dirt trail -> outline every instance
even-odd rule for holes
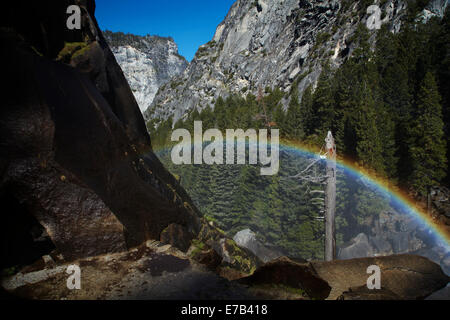
[[[90,299],[217,299],[250,299],[254,298],[245,287],[222,278],[189,259],[184,253],[169,245],[163,245],[156,241],[149,241],[144,245],[123,253],[109,254],[75,261],[58,265],[52,261],[43,269],[39,270],[26,269],[21,273],[9,278],[3,279],[2,284],[11,294],[24,298],[39,299]],[[65,272],[69,264],[77,264],[81,270],[81,290],[69,290],[66,284],[70,275]]]

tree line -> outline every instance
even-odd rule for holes
[[[328,129],[334,132],[339,155],[374,175],[383,178],[419,197],[425,197],[430,186],[448,184],[449,121],[450,55],[450,17],[448,9],[443,19],[432,18],[427,24],[418,24],[411,18],[403,24],[401,33],[393,34],[385,26],[376,33],[375,47],[371,48],[370,33],[362,24],[351,40],[358,44],[350,57],[337,69],[332,69],[327,61],[323,61],[321,75],[315,88],[308,87],[300,100],[295,84],[290,92],[283,92],[278,88],[264,88],[257,94],[235,94],[225,98],[218,98],[213,105],[191,110],[188,116],[174,124],[171,118],[165,121],[151,120],[147,124],[154,146],[168,145],[173,128],[193,129],[193,120],[202,120],[204,128],[265,128],[269,126],[280,129],[282,138],[300,141],[306,144],[321,146]],[[249,226],[265,241],[273,244],[293,255],[299,255],[305,258],[322,258],[323,225],[315,219],[319,210],[311,203],[306,184],[286,182],[283,177],[296,172],[305,163],[288,153],[281,154],[280,176],[260,177],[253,166],[236,167],[195,165],[191,166],[172,166],[166,154],[159,155],[169,170],[181,177],[181,182],[204,213],[231,235]],[[337,228],[338,245],[346,241],[357,232],[368,232],[367,218],[376,216],[388,207],[388,203],[344,175],[338,178]],[[287,109],[283,109],[283,101],[289,101]]]

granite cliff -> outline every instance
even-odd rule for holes
[[[293,87],[297,87],[300,100],[305,89],[312,84],[316,84],[322,69],[322,61],[329,60],[332,67],[339,67],[346,58],[352,54],[356,46],[353,39],[360,23],[366,24],[368,17],[367,8],[374,3],[381,8],[381,23],[387,25],[392,32],[397,32],[401,29],[402,19],[407,13],[408,1],[400,0],[375,1],[301,0],[239,0],[234,3],[223,22],[219,24],[212,40],[199,48],[193,60],[182,74],[174,78],[169,84],[160,88],[151,105],[145,112],[146,119],[166,119],[173,116],[174,123],[194,109],[201,110],[209,105],[213,106],[219,96],[225,97],[233,93],[247,94],[251,92],[256,95],[259,88],[276,87],[288,93]],[[448,4],[448,0],[433,0],[426,6],[421,15],[425,21],[432,16],[442,16],[445,8]],[[372,32],[371,43],[375,40],[375,28]],[[283,102],[285,108],[288,104],[286,98]]]
[[[144,112],[152,102],[155,95],[160,87],[170,81],[171,78],[180,74],[185,70],[188,64],[185,58],[178,54],[178,47],[172,38],[167,38],[156,36],[140,36],[118,32],[105,31],[103,34],[112,51],[128,82],[139,106],[141,111]]]

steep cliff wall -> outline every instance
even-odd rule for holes
[[[155,36],[140,36],[118,32],[105,31],[104,35],[131,88],[141,111],[144,112],[151,104],[155,95],[160,87],[170,81],[171,78],[182,73],[186,68],[188,64],[185,58],[178,54],[178,47],[172,38],[167,38]]]
[[[306,87],[316,84],[322,69],[323,61],[329,61],[332,67],[338,67],[353,51],[356,45],[352,39],[360,23],[366,24],[368,18],[367,9],[371,4],[378,4],[381,10],[380,20],[393,32],[398,32],[401,27],[402,19],[407,12],[407,0],[367,1],[323,0],[306,1],[302,0],[239,0],[234,3],[225,19],[217,28],[213,39],[199,48],[194,59],[182,75],[174,78],[170,84],[161,88],[154,99],[152,105],[144,114],[147,119],[166,119],[172,115],[175,122],[194,109],[202,109],[209,105],[213,106],[219,96],[225,97],[232,93],[257,94],[258,88],[277,87],[288,93],[294,87],[298,88],[300,100]],[[425,20],[432,16],[438,15],[442,16],[448,0],[432,0],[423,12]],[[372,44],[375,39],[376,30],[372,30]],[[287,106],[288,100],[282,103]]]
[[[177,181],[161,164],[153,153],[142,115],[124,76],[99,29],[94,16],[95,1],[75,1],[81,8],[81,30],[69,30],[66,26],[67,8],[73,1],[54,1],[10,4],[4,8],[5,19],[1,21],[1,68],[4,81],[2,106],[0,110],[0,196],[7,223],[2,229],[2,263],[14,265],[13,253],[23,256],[36,251],[31,249],[40,237],[49,238],[62,255],[68,259],[109,252],[121,251],[149,239],[159,239],[161,232],[170,225],[179,232],[166,240],[184,244],[197,234],[199,223],[199,213]]]

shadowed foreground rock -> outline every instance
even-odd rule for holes
[[[148,239],[160,239],[161,232],[170,225],[163,239],[187,250],[190,241],[199,231],[199,213],[186,193],[154,155],[142,115],[122,72],[104,39],[94,17],[95,3],[89,0],[67,1],[57,0],[31,3],[11,2],[4,7],[5,19],[1,20],[0,37],[2,48],[0,61],[4,83],[0,113],[0,199],[4,209],[6,226],[1,235],[1,262],[7,266],[33,262],[38,251],[34,248],[38,238],[49,238],[66,260],[125,250]],[[82,14],[81,30],[68,30],[66,8],[74,2],[80,6]],[[37,257],[48,253],[43,248]]]
[[[202,229],[202,241],[210,243],[215,249],[200,260],[212,268],[219,264],[247,275],[254,270],[257,258],[250,253],[237,247],[233,241],[214,227],[202,227],[207,223],[179,183],[163,166],[153,152],[143,117],[126,80],[103,36],[94,17],[95,4],[93,0],[56,0],[30,3],[26,6],[19,2],[11,2],[4,7],[5,19],[0,20],[0,41],[2,45],[0,64],[4,81],[2,106],[0,110],[0,201],[5,213],[1,220],[5,226],[0,235],[0,267],[7,269],[9,276],[46,256],[57,256],[64,262],[111,253],[123,252],[140,245],[148,239],[157,240],[186,251]],[[66,27],[67,7],[75,3],[81,8],[81,29],[70,30]],[[165,258],[160,263],[171,265],[171,259]]]
[[[397,295],[391,291],[386,289],[382,288],[378,290],[371,290],[366,287],[368,286],[364,286],[356,288],[351,288],[338,297],[337,300],[401,300],[401,298]]]
[[[283,285],[292,288],[296,288],[304,290],[310,298],[325,299],[329,294],[331,289],[327,282],[320,278],[311,267],[309,263],[298,263],[293,261],[286,257],[281,257],[279,258],[267,263],[256,270],[252,276],[239,280],[239,282],[252,286],[257,285],[271,284],[278,285]]]
[[[286,257],[281,257],[258,268],[251,276],[238,280],[241,284],[249,285],[250,291],[255,292],[255,287],[263,297],[277,298],[284,297],[281,291],[289,291],[300,290],[306,293],[306,298],[323,299],[356,300],[388,300],[423,299],[446,286],[450,279],[443,273],[440,266],[421,256],[409,255],[395,255],[375,258],[364,258],[345,260],[338,260],[330,262],[309,262],[301,263],[295,262]],[[378,265],[381,270],[381,290],[368,290],[367,285],[367,279],[372,274],[367,274],[367,268],[372,265]],[[274,294],[275,289],[278,293]]]
[[[446,286],[450,279],[442,271],[440,266],[423,257],[414,255],[393,255],[391,256],[353,259],[349,260],[338,260],[330,262],[312,262],[311,265],[319,277],[327,282],[331,287],[331,291],[328,299],[336,299],[351,288],[366,286],[368,277],[367,268],[372,265],[376,265],[380,267],[381,275],[381,287],[385,290],[382,294],[387,297],[386,292],[390,292],[402,299],[423,299]],[[356,289],[357,293],[368,299],[371,299],[371,295]],[[348,298],[352,295],[347,293],[343,296]]]
[[[65,272],[69,264],[62,261],[52,265],[38,266],[35,270],[32,266],[15,275],[4,280],[2,284],[10,298],[43,299],[58,300],[76,300],[85,299],[92,300],[103,299],[107,300],[116,299],[150,300],[211,299],[246,300],[255,298],[243,286],[222,278],[189,259],[186,254],[169,245],[165,245],[157,241],[149,240],[144,244],[126,252],[114,253],[79,259],[72,262],[80,266],[82,271],[81,290],[69,290],[66,285],[68,275]]]
[[[299,263],[285,257],[281,257],[258,268],[252,276],[234,281],[229,281],[209,271],[221,261],[218,255],[213,265],[206,266],[197,263],[198,259],[192,259],[189,254],[184,253],[175,248],[150,239],[146,244],[122,253],[116,253],[80,259],[73,262],[81,267],[83,273],[82,290],[68,290],[66,286],[68,263],[57,259],[47,258],[21,270],[18,274],[4,279],[2,285],[12,296],[35,299],[234,299],[284,299],[299,300],[312,299],[365,300],[388,300],[421,299],[434,292],[433,299],[445,299],[449,296],[439,291],[449,280],[441,271],[437,265],[422,257],[409,255],[385,257],[375,260],[363,258],[343,261]],[[367,276],[365,272],[367,264],[377,263],[382,271],[381,281],[382,285],[381,290],[368,290],[366,284]],[[207,259],[202,262],[212,262]]]

